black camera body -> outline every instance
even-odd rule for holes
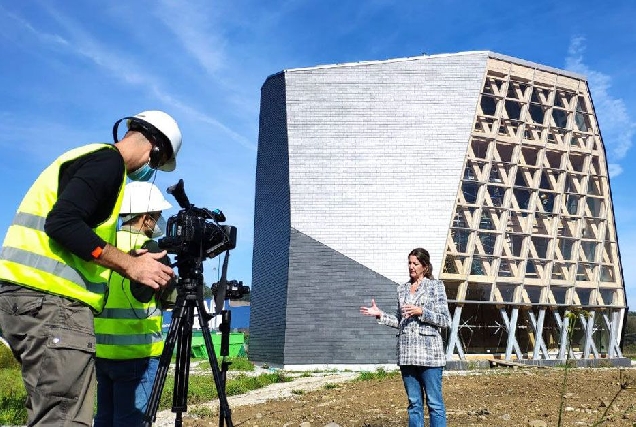
[[[211,211],[205,208],[198,208],[190,203],[185,193],[183,179],[176,184],[168,188],[168,193],[173,195],[182,208],[178,213],[168,218],[167,222],[166,235],[158,241],[159,247],[168,251],[168,253],[175,254],[180,257],[199,258],[199,259],[212,258],[227,250],[234,249],[236,245],[237,235],[237,227],[219,224],[225,221],[225,217],[220,210]]]
[[[237,300],[241,299],[247,295],[249,295],[251,290],[249,286],[245,286],[242,281],[230,280],[226,282],[225,298],[232,300]],[[216,297],[218,292],[218,289],[220,284],[216,281],[211,287],[212,294]]]

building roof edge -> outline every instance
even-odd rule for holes
[[[351,67],[387,63],[411,61],[447,57],[475,55],[482,55],[487,57],[511,62],[532,68],[563,75],[588,82],[586,77],[581,74],[566,70],[541,64],[511,56],[485,50],[486,51],[468,51],[453,53],[445,53],[429,55],[423,55],[398,58],[340,63],[319,65],[307,67],[289,68],[269,75],[266,80],[277,75],[292,72],[322,69]]]

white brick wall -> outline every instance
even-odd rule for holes
[[[309,236],[395,282],[407,280],[407,253],[419,246],[429,249],[436,276],[439,271],[467,145],[488,56],[487,52],[466,54],[415,58],[411,60],[393,61],[293,70],[285,71],[288,125],[291,226]]]

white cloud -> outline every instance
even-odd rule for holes
[[[613,97],[611,88],[612,82],[611,76],[592,69],[584,63],[583,56],[585,49],[585,38],[579,36],[571,39],[566,60],[566,69],[582,74],[587,77],[604,143],[608,152],[608,161],[613,162],[610,166],[610,173],[616,177],[623,169],[616,163],[624,158],[632,145],[632,140],[636,130],[636,122],[630,117],[624,99]]]
[[[15,15],[4,12],[29,32],[36,35],[41,43],[59,45],[72,54],[87,59],[116,78],[127,84],[141,88],[150,95],[169,106],[179,110],[204,123],[214,126],[230,137],[229,139],[253,151],[257,148],[248,139],[213,117],[200,111],[177,98],[164,89],[165,85],[160,77],[149,71],[138,63],[134,56],[121,50],[112,49],[95,38],[76,21],[69,18],[51,7],[47,7],[48,12],[67,34],[67,37],[45,33],[39,30],[25,20]],[[196,40],[195,34],[191,32],[191,39]],[[212,61],[207,62],[211,68]],[[200,52],[201,57],[206,56]]]

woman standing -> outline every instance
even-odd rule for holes
[[[443,282],[433,278],[429,252],[422,248],[416,248],[409,253],[408,261],[410,280],[397,288],[398,305],[396,315],[388,314],[378,308],[373,298],[371,307],[361,307],[360,312],[365,315],[375,316],[378,323],[399,329],[397,348],[398,363],[409,402],[408,410],[409,418],[409,427],[424,427],[423,399],[425,396],[430,418],[430,427],[446,427],[446,414],[442,391],[442,372],[446,362],[444,349],[440,329],[450,327],[450,316]]]

